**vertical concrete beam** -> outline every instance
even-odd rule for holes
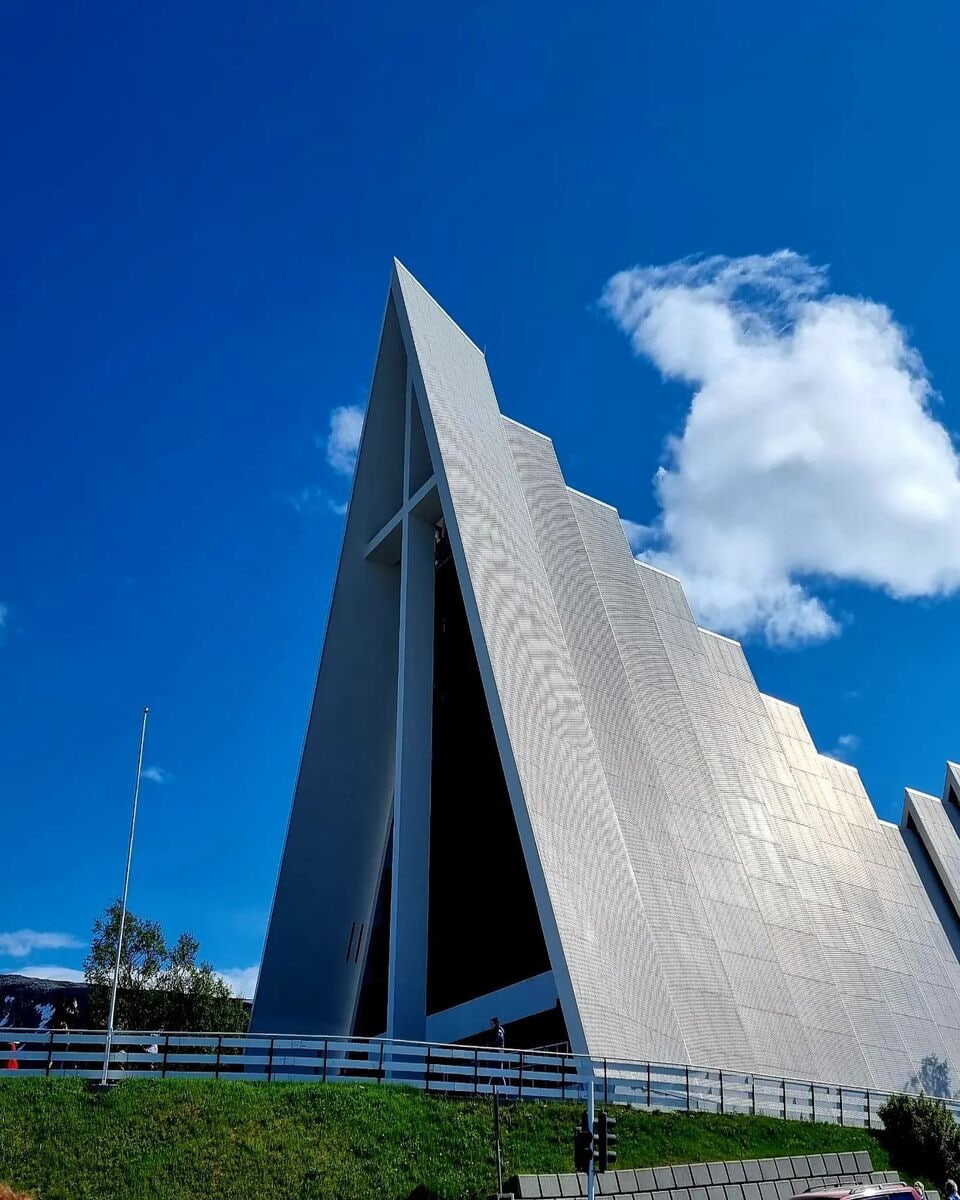
[[[403,518],[395,786],[388,1007],[388,1035],[394,1037],[425,1041],[429,878],[429,847],[432,735],[435,536],[434,525],[411,515],[406,506]],[[409,500],[411,411],[416,399],[408,383],[404,486],[404,504]]]

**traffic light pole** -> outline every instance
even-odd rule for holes
[[[499,1096],[497,1086],[494,1082],[493,1087],[493,1105],[494,1133],[497,1174],[497,1194],[499,1198],[503,1193],[503,1181],[502,1150],[500,1124]]]
[[[588,1129],[593,1133],[595,1126],[595,1092],[594,1081],[592,1074],[588,1084],[587,1101],[587,1117]],[[595,1200],[595,1171],[594,1162],[596,1152],[594,1148],[589,1161],[587,1171],[587,1200]]]

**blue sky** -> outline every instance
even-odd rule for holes
[[[92,921],[119,888],[141,706],[152,706],[131,906],[177,932],[189,927],[219,969],[250,974],[260,955],[350,483],[327,442],[333,410],[364,404],[392,257],[396,253],[486,351],[504,412],[553,436],[569,482],[649,527],[662,515],[653,477],[662,464],[680,481],[666,505],[681,515],[702,502],[664,439],[682,433],[689,410],[730,376],[651,334],[650,321],[600,303],[609,278],[638,264],[661,267],[695,254],[761,260],[786,247],[830,278],[799,301],[780,275],[764,298],[754,276],[738,294],[686,274],[629,276],[651,313],[676,285],[739,320],[752,303],[785,308],[788,331],[824,314],[830,293],[853,298],[847,350],[868,323],[879,341],[901,328],[930,375],[895,351],[878,376],[838,373],[829,340],[810,364],[767,332],[799,403],[855,415],[870,432],[877,378],[892,407],[865,462],[858,436],[829,477],[830,504],[871,565],[833,558],[798,516],[793,527],[753,531],[784,551],[773,572],[828,614],[818,634],[780,645],[750,606],[724,618],[745,623],[748,652],[762,688],[801,705],[820,748],[840,747],[858,766],[882,816],[896,817],[904,784],[940,791],[944,758],[960,755],[956,716],[960,602],[950,595],[960,530],[953,522],[950,439],[929,447],[932,423],[958,425],[956,69],[960,17],[954,4],[822,3],[511,5],[183,4],[46,9],[1,2],[0,285],[4,435],[0,442],[0,791],[7,816],[0,930],[0,970],[79,967]],[[906,470],[932,455],[924,496],[874,496],[872,468],[915,436]],[[825,477],[804,467],[786,506],[775,490],[757,508],[800,514]],[[647,549],[687,563],[697,541],[660,534]],[[904,558],[917,562],[920,596],[893,598]],[[915,539],[898,517],[904,504],[920,504],[932,534]],[[728,499],[738,474],[728,461],[719,486]],[[856,304],[861,296],[889,308],[888,317]]]

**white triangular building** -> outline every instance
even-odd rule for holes
[[[398,262],[394,267],[334,591],[253,1013],[254,1031],[373,1035],[444,1042],[481,1040],[494,1014],[506,1023],[511,1046],[567,1046],[575,1052],[888,1089],[908,1087],[931,1057],[960,1066],[960,771],[950,764],[943,800],[908,791],[902,827],[879,821],[854,768],[817,753],[797,707],[760,694],[738,643],[698,628],[677,579],[634,560],[615,509],[566,487],[551,441],[501,415],[484,355]]]

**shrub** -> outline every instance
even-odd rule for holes
[[[922,1094],[918,1096],[893,1095],[878,1109],[885,1128],[884,1139],[892,1159],[910,1174],[936,1180],[939,1187],[948,1176],[956,1178],[960,1165],[960,1127],[942,1101]]]

